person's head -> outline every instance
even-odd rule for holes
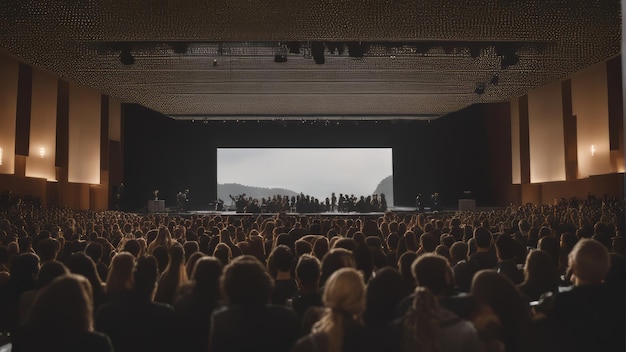
[[[101,244],[97,242],[91,242],[86,246],[85,250],[85,254],[91,258],[95,263],[98,263],[102,258],[103,252],[103,248]]]
[[[437,298],[427,287],[417,286],[414,291],[414,295],[411,307],[402,320],[402,328],[405,338],[402,342],[404,349],[413,350],[435,351],[439,337],[440,326],[439,319],[439,304]]]
[[[293,257],[291,249],[285,245],[277,245],[271,253],[268,260],[268,268],[271,268],[270,273],[275,270],[279,272],[287,273],[291,271],[291,267],[293,262]]]
[[[37,288],[41,289],[42,288],[52,282],[56,278],[70,273],[69,269],[65,265],[58,261],[49,261],[43,263],[37,277]]]
[[[39,256],[41,261],[44,262],[53,260],[57,260],[56,259],[60,250],[60,245],[59,241],[53,238],[47,238],[40,240],[37,244],[37,253]]]
[[[134,256],[136,258],[138,258],[141,252],[141,246],[138,240],[133,238],[134,239],[130,239],[124,244],[123,251],[128,252]]]
[[[451,264],[455,264],[462,260],[466,260],[468,255],[468,244],[462,241],[458,241],[454,243],[453,243],[450,249]]]
[[[312,251],[312,245],[308,241],[301,239],[300,239],[295,242],[295,248],[296,256],[299,257],[303,255],[304,254],[310,254]]]
[[[66,333],[71,332],[93,331],[93,306],[91,289],[91,285],[83,276],[74,274],[67,274],[56,278],[49,284],[40,290],[35,299],[26,319],[26,326],[37,331],[53,331]]]
[[[551,256],[546,252],[542,250],[533,250],[528,253],[524,267],[524,272],[525,282],[549,287],[550,285],[554,286],[558,284],[558,275],[555,269]]]
[[[19,289],[26,290],[34,289],[36,277],[39,272],[40,266],[39,258],[35,253],[26,253],[22,253],[17,255],[12,258],[10,268],[10,279]]]
[[[102,282],[96,269],[95,264],[92,259],[82,252],[78,252],[71,255],[67,262],[67,267],[72,273],[81,275],[88,279],[92,285],[101,285]]]
[[[232,252],[230,248],[227,244],[223,243],[218,243],[215,248],[213,254],[213,256],[217,258],[221,261],[224,266],[230,263],[232,256]]]
[[[434,252],[436,248],[439,243],[439,239],[434,235],[430,232],[424,232],[420,237],[420,248],[421,248],[423,252]]]
[[[300,257],[296,266],[296,279],[301,290],[306,288],[317,289],[319,283],[321,271],[321,265],[318,259],[311,255],[305,254]]]
[[[185,256],[185,261],[187,261],[192,254],[200,251],[199,243],[196,241],[186,241],[183,245],[184,252]]]
[[[511,235],[507,234],[500,234],[497,238],[495,242],[496,253],[499,260],[514,260],[516,253],[516,246],[515,239]]]
[[[334,248],[327,253],[322,261],[321,278],[321,284],[323,285],[330,276],[334,272],[341,268],[347,267],[356,268],[356,263],[353,254],[349,251],[345,249],[341,248]]]
[[[398,261],[398,268],[401,275],[404,278],[405,282],[413,283],[409,286],[413,287],[414,279],[411,269],[413,262],[417,259],[418,255],[414,252],[404,252],[400,257]]]
[[[158,265],[155,257],[151,255],[138,258],[133,272],[134,284],[134,292],[140,296],[152,299],[156,285],[158,274]]]
[[[253,306],[260,306],[268,303],[271,297],[274,286],[274,281],[267,272],[262,264],[254,257],[245,255],[236,258],[229,264],[225,266],[223,273],[220,280],[222,292],[230,305]]]
[[[475,240],[477,250],[485,250],[489,248],[492,242],[492,235],[490,231],[487,227],[484,227],[480,226],[482,227],[477,227],[474,231],[474,233],[473,237]]]
[[[159,272],[160,273],[161,273],[166,270],[164,269],[166,268],[169,261],[169,253],[167,247],[163,246],[158,246],[153,250],[152,255],[154,256],[157,261]]]
[[[343,336],[348,322],[352,320],[357,320],[363,312],[365,305],[365,285],[361,274],[355,268],[342,268],[333,273],[326,282],[322,296],[322,300],[326,310],[322,317],[313,327],[313,333],[324,333],[328,338],[328,351],[338,351],[342,350],[343,342]]]
[[[203,256],[196,262],[192,272],[191,277],[194,283],[194,291],[204,298],[217,300],[219,293],[220,278],[223,271],[223,266],[220,260],[214,257],[207,256]]]
[[[199,251],[198,252],[194,252],[186,261],[185,266],[185,270],[188,278],[191,278],[193,270],[196,264],[199,259],[205,256],[205,254]]]
[[[421,256],[414,261],[411,268],[417,286],[421,286],[426,287],[432,291],[437,296],[443,296],[449,293],[454,288],[454,280],[453,273],[446,258],[436,254],[428,253]]]
[[[366,302],[366,306],[364,314],[364,320],[367,326],[378,325],[383,325],[395,319],[396,307],[405,296],[405,290],[404,279],[398,270],[390,267],[386,267],[376,271],[368,283],[367,287]]]
[[[107,294],[118,294],[126,290],[130,290],[134,287],[133,273],[135,257],[131,254],[127,252],[120,252],[112,259],[108,275],[107,277],[105,289]]]
[[[559,239],[555,236],[548,235],[550,236],[545,236],[539,239],[537,246],[537,250],[538,249],[545,251],[550,255],[553,261],[553,265],[558,268],[559,262],[560,250]]]
[[[610,265],[609,253],[604,245],[592,239],[581,239],[573,248],[568,257],[569,269],[572,275],[573,285],[596,284],[601,283],[604,279],[609,269]]]

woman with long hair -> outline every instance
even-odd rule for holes
[[[184,251],[181,245],[175,244],[170,249],[169,261],[167,266],[159,278],[157,288],[154,301],[173,305],[178,289],[187,282],[187,276],[184,263]]]
[[[105,291],[108,300],[115,297],[115,296],[129,292],[133,289],[134,285],[133,272],[135,261],[135,257],[131,254],[127,252],[119,253],[112,259],[111,264],[105,285]]]
[[[163,246],[169,249],[173,242],[170,231],[167,227],[162,226],[159,229],[156,237],[153,241],[149,243],[147,252],[150,256],[156,247]]]
[[[68,274],[57,278],[39,292],[27,317],[25,324],[16,334],[13,338],[13,351],[97,351],[107,352],[113,350],[110,339],[105,335],[93,331],[93,304],[91,298],[91,286],[88,280],[80,275]]]
[[[365,330],[361,320],[361,316],[365,308],[365,286],[362,275],[353,268],[342,268],[333,273],[326,282],[322,298],[325,307],[325,311],[320,320],[314,325],[311,333],[298,341],[294,347],[293,352],[312,351],[325,351],[329,352],[352,351],[361,351],[366,350],[367,339],[365,337]]]
[[[92,259],[83,252],[78,252],[71,255],[67,263],[67,267],[72,273],[82,275],[90,282],[93,296],[92,299],[94,307],[94,313],[104,300],[105,293],[103,284],[97,271],[96,266]]]

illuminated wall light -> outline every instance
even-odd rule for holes
[[[44,158],[46,153],[46,151],[44,147],[40,147],[39,150],[39,156],[42,158]]]
[[[4,165],[3,164],[3,149],[4,148],[0,147],[0,166]]]
[[[591,156],[594,156],[596,152],[596,149],[595,145],[592,144],[590,149],[591,153]]]

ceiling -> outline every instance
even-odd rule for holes
[[[172,117],[182,119],[433,119],[476,103],[498,102],[522,95],[535,87],[564,78],[574,72],[620,53],[621,13],[619,0],[307,0],[185,0],[1,0],[0,5],[0,46],[24,61],[131,103],[137,103]],[[119,58],[122,50],[133,55],[134,64],[123,64]]]

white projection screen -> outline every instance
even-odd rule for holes
[[[228,192],[241,189],[247,189],[251,192],[258,188],[265,188],[272,194],[283,194],[285,190],[310,196],[323,201],[333,193],[367,197],[379,193],[384,193],[388,206],[393,206],[393,177],[392,148],[217,148],[217,165],[218,197],[227,204],[231,201]],[[254,188],[235,188],[239,185],[248,186]]]

